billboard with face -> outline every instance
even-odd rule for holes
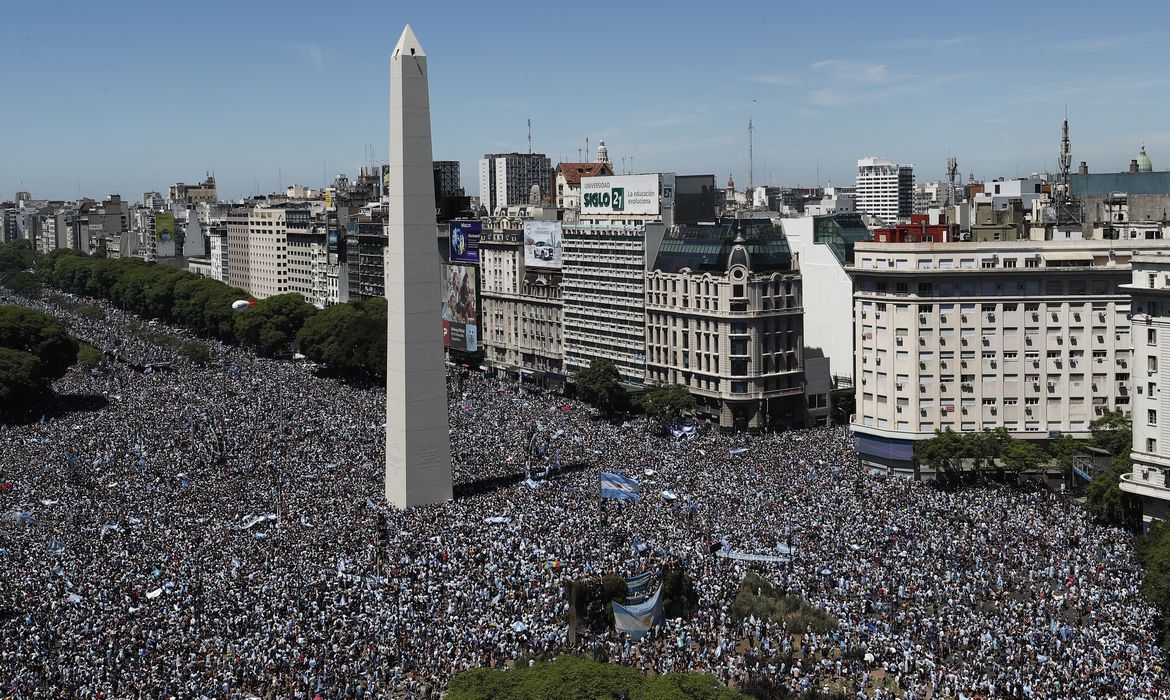
[[[449,227],[450,261],[471,264],[478,264],[480,260],[479,255],[479,245],[482,229],[482,221],[451,221]]]
[[[467,352],[475,352],[478,348],[478,338],[476,280],[476,267],[462,265],[441,265],[441,311],[444,346]]]
[[[558,221],[524,221],[524,259],[526,267],[561,269],[562,265],[562,224]]]
[[[165,242],[174,240],[175,234],[175,223],[174,214],[169,212],[155,214],[155,227],[156,241]]]

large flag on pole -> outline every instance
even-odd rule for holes
[[[664,621],[664,615],[661,595],[663,587],[659,586],[651,597],[643,603],[632,605],[623,605],[616,602],[612,603],[616,630],[630,634],[631,638],[635,640],[639,639],[647,633],[651,627],[663,625]]]
[[[600,472],[601,497],[605,498],[629,500],[639,500],[640,496],[639,484],[635,479],[608,472]]]

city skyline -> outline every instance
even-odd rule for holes
[[[224,198],[271,192],[291,184],[319,186],[341,171],[354,176],[361,164],[386,161],[387,57],[395,39],[386,28],[410,23],[431,53],[435,159],[459,160],[467,193],[477,195],[475,164],[484,153],[528,151],[527,120],[532,120],[532,149],[558,161],[591,160],[598,142],[605,139],[615,170],[713,173],[718,183],[803,185],[852,184],[858,158],[875,155],[914,165],[917,180],[943,179],[947,155],[956,155],[963,178],[1023,177],[1034,171],[1055,171],[1061,119],[1069,111],[1074,162],[1087,161],[1091,172],[1123,171],[1143,143],[1158,169],[1170,155],[1165,76],[1131,61],[1135,48],[1160,42],[1168,32],[1103,30],[1097,10],[984,4],[981,15],[935,5],[896,8],[841,3],[842,23],[830,27],[816,8],[750,5],[726,21],[698,21],[697,5],[662,14],[636,6],[595,3],[565,18],[532,3],[400,11],[366,2],[324,22],[319,6],[292,1],[279,14],[212,1],[206,15],[223,21],[193,20],[166,6],[131,4],[116,16],[82,3],[52,15],[34,4],[9,9],[10,41],[0,47],[0,59],[21,77],[19,107],[0,113],[0,130],[18,137],[6,142],[0,200],[24,189],[41,199],[120,194],[129,199],[213,172]],[[1142,5],[1127,26],[1163,27],[1170,8]],[[747,120],[754,123],[754,177],[748,174]],[[52,26],[54,41],[38,41],[36,28]]]

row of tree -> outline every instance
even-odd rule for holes
[[[694,396],[683,385],[647,385],[643,391],[632,396],[622,382],[619,370],[610,359],[594,359],[588,367],[579,371],[574,377],[577,396],[595,407],[605,416],[609,418],[620,416],[634,409],[640,410],[650,417],[673,422],[696,407]]]
[[[39,257],[25,241],[0,245],[0,283],[18,293],[36,297],[44,286],[82,296],[105,299],[127,312],[180,325],[204,337],[242,344],[261,354],[274,357],[297,349],[309,358],[343,374],[366,378],[385,377],[386,303],[382,298],[335,305],[320,312],[296,293],[276,295],[260,301],[242,313],[232,308],[235,301],[250,299],[246,291],[181,269],[147,262],[136,258],[109,259],[61,249]]]

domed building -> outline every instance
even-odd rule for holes
[[[1136,159],[1137,167],[1137,172],[1151,172],[1153,171],[1151,159],[1147,155],[1143,144],[1141,147],[1140,152]]]

